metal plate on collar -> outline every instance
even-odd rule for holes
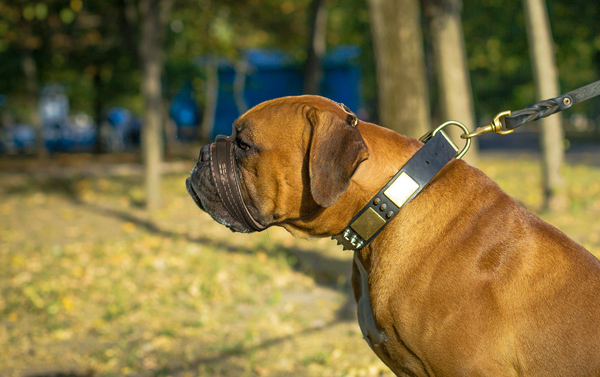
[[[392,201],[397,207],[401,208],[405,203],[419,188],[419,184],[414,180],[405,172],[402,172],[398,177],[384,192],[384,195]]]
[[[363,212],[350,226],[363,240],[368,240],[382,227],[386,224],[386,220],[379,215],[373,208],[369,208]]]

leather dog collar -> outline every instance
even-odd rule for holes
[[[422,141],[426,142],[417,152],[398,172],[354,217],[342,233],[332,237],[346,250],[358,250],[370,243],[397,214],[399,210],[417,196],[446,164],[456,156],[457,149],[442,130],[426,135]]]

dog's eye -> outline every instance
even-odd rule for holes
[[[246,152],[250,151],[251,148],[252,147],[240,139],[236,139],[237,146],[242,150]]]

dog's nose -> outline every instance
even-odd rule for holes
[[[210,159],[210,145],[206,145],[201,148],[201,149],[199,157],[199,162],[208,162]]]

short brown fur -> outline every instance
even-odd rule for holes
[[[368,273],[368,292],[376,324],[388,340],[374,351],[398,376],[571,376],[575,377],[600,376],[600,261],[561,232],[525,210],[480,171],[459,160],[453,160],[439,173],[425,190],[402,210],[371,244],[359,251],[359,259]],[[336,103],[314,95],[272,100],[251,109],[236,122],[236,131],[257,146],[258,154],[240,160],[239,165],[246,197],[257,218],[266,225],[280,223],[293,234],[302,237],[337,235],[365,204],[408,160],[421,146],[420,142],[367,122],[359,122],[357,129],[369,155],[359,146],[350,150],[356,156],[335,160],[348,186],[337,200],[321,200],[314,197],[311,185],[316,179],[309,170],[315,134],[316,115],[322,121],[339,123],[346,115]],[[360,281],[355,263],[352,282],[356,299],[361,295]],[[336,143],[334,131],[318,143]]]

